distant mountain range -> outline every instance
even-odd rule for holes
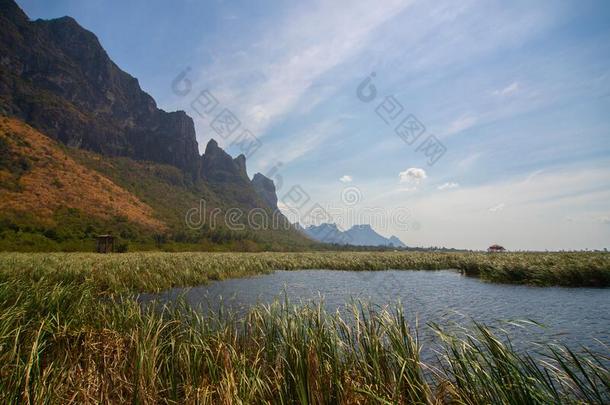
[[[390,238],[386,238],[374,231],[370,225],[355,225],[346,231],[341,231],[336,224],[323,223],[317,226],[313,225],[305,228],[301,227],[302,232],[314,240],[322,242],[342,245],[363,246],[378,246],[404,248],[408,247],[402,241],[395,236],[391,236]]]
[[[218,216],[215,229],[206,223],[198,230],[185,225],[185,213],[205,201],[203,216],[215,209],[239,208],[243,210],[260,209],[279,216],[274,182],[258,172],[251,180],[246,172],[246,156],[230,157],[213,139],[207,144],[204,155],[200,155],[193,120],[183,111],[167,112],[157,107],[155,100],[141,89],[137,79],[120,69],[109,57],[93,33],[83,28],[71,17],[31,21],[13,0],[0,0],[0,116],[2,120],[0,127],[0,249],[82,249],[74,240],[91,240],[96,233],[111,233],[136,243],[167,241],[203,246],[224,245],[237,249],[288,249],[310,246],[312,242],[290,226],[269,230],[250,229],[243,217],[245,228],[228,227],[225,218]]]

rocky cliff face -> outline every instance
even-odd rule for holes
[[[90,150],[110,156],[124,156],[174,165],[196,177],[200,172],[201,163],[192,119],[182,111],[169,113],[158,108],[153,98],[141,89],[137,80],[122,70],[111,61],[94,34],[84,29],[73,18],[65,17],[47,21],[41,20],[31,21],[12,0],[0,0],[0,113],[19,118],[65,144]]]
[[[247,184],[249,180],[247,176],[244,157],[243,160],[239,158],[234,159],[220,147],[216,141],[212,139],[207,144],[204,154],[201,159],[201,176],[210,183],[222,184],[223,183]]]
[[[279,209],[277,205],[278,200],[275,186],[273,181],[260,173],[256,173],[252,180],[252,184],[254,188],[257,193],[269,206],[275,210]]]
[[[259,196],[251,185],[250,180],[247,174],[245,156],[241,155],[234,159],[219,146],[216,141],[212,139],[208,143],[204,153],[201,158],[200,175],[202,180],[229,206],[234,205],[246,209],[258,207],[269,208]]]
[[[47,135],[69,146],[93,151],[108,156],[122,156],[176,166],[197,182],[203,182],[218,195],[220,204],[224,206],[238,205],[243,208],[262,207],[277,209],[277,199],[272,180],[250,182],[247,173],[245,155],[240,155],[234,159],[220,148],[214,140],[210,141],[203,156],[199,155],[193,121],[184,111],[166,112],[158,108],[153,98],[140,88],[138,80],[120,69],[108,56],[94,34],[86,30],[70,17],[31,21],[12,0],[0,0],[0,113],[21,119]]]
[[[121,70],[108,56],[94,34],[81,27],[74,19],[67,17],[46,21],[31,21],[13,0],[0,0],[0,116],[4,115],[15,119],[2,118],[3,122],[25,122],[41,132],[41,137],[56,145],[49,137],[71,147],[68,153],[89,169],[103,174],[132,194],[131,203],[141,197],[155,212],[146,211],[150,221],[161,221],[155,229],[166,232],[179,243],[194,243],[201,240],[212,243],[224,243],[249,241],[266,247],[287,249],[311,244],[309,240],[291,227],[275,229],[247,229],[241,233],[231,231],[221,218],[218,230],[210,227],[194,228],[185,222],[185,214],[201,207],[204,200],[206,210],[219,209],[224,212],[236,207],[247,212],[252,209],[277,210],[277,201],[272,180],[258,178],[252,183],[248,176],[244,154],[232,159],[213,139],[209,142],[203,155],[199,155],[193,121],[184,111],[166,112],[158,108],[153,98],[140,88],[138,80]],[[63,161],[44,166],[43,175],[38,187],[20,194],[15,192],[2,201],[15,209],[16,215],[5,216],[7,209],[0,210],[0,222],[21,226],[21,212],[17,208],[24,208],[23,198],[36,203],[35,197],[46,193],[48,183],[61,189],[61,180],[53,168],[66,166]],[[80,204],[79,218],[106,229],[117,229],[114,223],[97,215],[96,204]],[[54,215],[64,215],[62,209],[71,206],[64,190],[53,189],[56,205],[46,210],[45,226]],[[119,204],[115,195],[106,199],[114,202],[103,211],[112,218],[126,217],[121,210],[131,206],[126,203]],[[9,178],[0,173],[0,189],[14,190],[20,187],[18,176],[4,170]],[[70,176],[74,181],[70,190],[82,192],[85,178]],[[0,155],[9,154],[5,162],[28,162],[5,148]],[[244,223],[246,216],[234,220]],[[132,204],[129,213],[137,212]],[[4,166],[0,160],[0,172]]]

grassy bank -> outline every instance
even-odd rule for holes
[[[382,252],[309,252],[305,253],[136,253],[109,255],[78,253],[30,254],[0,253],[0,281],[25,280],[50,284],[63,283],[75,283],[89,285],[97,293],[108,293],[128,290],[133,292],[158,291],[172,287],[197,285],[212,280],[266,273],[279,269],[323,269],[356,270],[408,269],[419,270],[455,269],[469,275],[495,282],[542,285],[610,287],[610,254],[602,253],[514,253],[496,254],[474,253]]]
[[[167,309],[163,313],[143,310],[136,302],[128,298],[121,302],[96,299],[97,291],[87,284],[58,284],[53,287],[21,281],[0,282],[0,403],[58,403],[185,403],[222,404],[291,403],[469,404],[492,403],[513,404],[608,403],[610,399],[610,376],[608,350],[601,353],[576,351],[557,346],[539,347],[536,358],[514,351],[500,331],[476,325],[459,334],[448,334],[439,329],[436,344],[422,347],[415,327],[407,323],[400,309],[382,310],[354,304],[351,315],[328,314],[320,306],[297,307],[282,303],[256,307],[244,318],[238,319],[222,313],[203,315],[185,308]],[[437,351],[437,361],[423,362],[420,357],[422,350]]]
[[[609,285],[609,262],[607,254],[527,254],[345,253],[178,254],[140,253],[110,255],[82,254],[0,254],[0,403],[226,403],[378,403],[467,404],[490,403],[608,403],[610,399],[610,360],[608,348],[598,351],[552,346],[536,347],[536,356],[515,352],[500,331],[473,324],[461,334],[449,334],[439,329],[436,344],[423,347],[418,340],[418,328],[408,324],[398,307],[390,311],[355,305],[348,319],[327,313],[319,306],[295,307],[286,302],[253,308],[245,318],[238,319],[222,312],[204,315],[185,308],[148,311],[135,302],[133,292],[158,291],[174,286],[198,285],[211,280],[265,273],[275,269],[326,268],[358,270],[455,268],[488,280],[549,285]],[[435,350],[437,360],[424,363],[420,357],[422,350]]]

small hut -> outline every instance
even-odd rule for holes
[[[505,252],[506,250],[504,247],[496,244],[492,245],[486,250],[490,253],[498,253]]]
[[[97,252],[100,253],[112,253],[114,250],[114,237],[110,235],[99,235],[96,237],[97,241]]]

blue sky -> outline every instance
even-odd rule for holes
[[[70,15],[96,34],[114,62],[138,79],[164,110],[185,109],[195,120],[201,150],[212,136],[235,155],[240,147],[231,146],[232,138],[219,139],[210,127],[210,117],[197,117],[190,102],[206,88],[263,144],[247,161],[250,175],[258,171],[275,176],[283,209],[290,217],[307,210],[282,197],[297,185],[309,195],[309,206],[318,202],[341,227],[367,221],[383,235],[397,234],[407,245],[432,245],[480,249],[497,242],[511,249],[573,249],[610,247],[610,3],[606,1],[407,1],[245,2],[203,1],[18,1],[31,18],[49,18]],[[376,113],[376,107],[390,95],[404,107],[402,117],[412,113],[427,129],[414,145],[408,145],[394,133],[395,122],[387,125]],[[432,133],[447,150],[433,166],[417,145]],[[356,97],[357,86],[373,72],[377,97],[370,104]],[[172,82],[185,68],[193,89],[185,96],[172,91]]]

